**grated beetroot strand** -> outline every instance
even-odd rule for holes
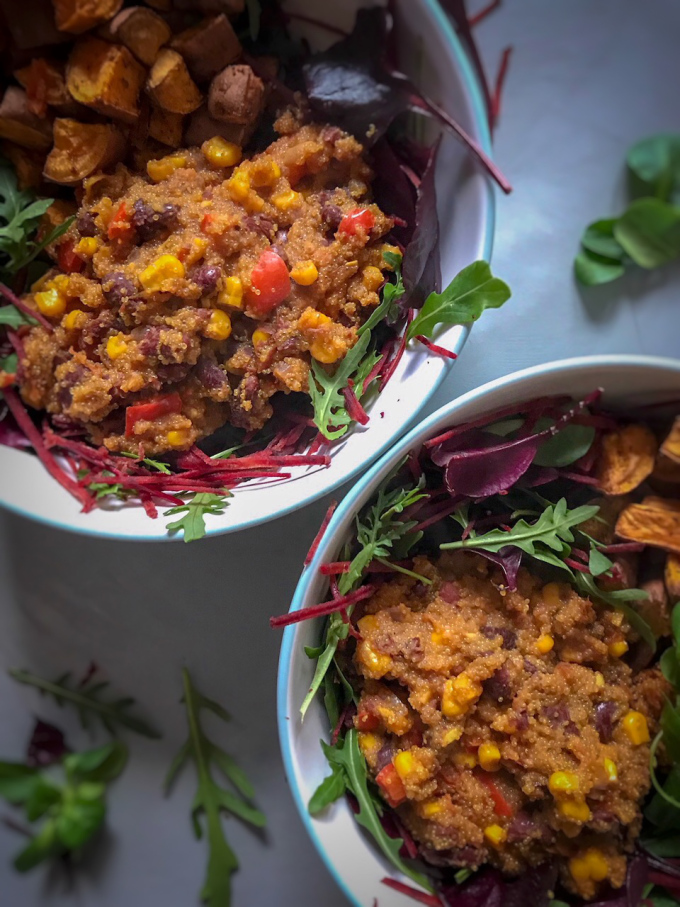
[[[500,115],[503,90],[507,75],[510,60],[513,48],[510,46],[504,49],[501,57],[501,61],[499,66],[491,99],[491,110],[492,128],[496,126]]]
[[[432,895],[414,888],[396,880],[387,877],[382,879],[382,884],[428,907],[442,907],[442,902],[436,895]]]
[[[385,363],[386,366],[384,371],[381,375],[379,389],[381,393],[394,374],[405,351],[407,340],[407,329],[414,316],[414,310],[409,308],[406,324],[395,353],[391,360]]]
[[[434,354],[453,360],[458,358],[457,354],[432,342],[426,337],[423,335],[416,335],[415,339],[419,341],[423,345]]]
[[[320,527],[304,560],[303,565],[308,566],[311,562],[317,551],[324,534],[338,505],[338,501],[332,500],[329,506]]]
[[[470,27],[472,28],[479,24],[501,5],[501,0],[493,0],[488,5],[472,16],[468,16],[468,22]]]
[[[353,387],[353,383],[350,378],[348,385],[342,389],[343,397],[344,395],[348,416],[355,422],[361,425],[365,425],[369,422],[369,417],[357,397]]]
[[[288,626],[292,624],[342,611],[349,606],[369,597],[373,594],[375,587],[369,584],[345,596],[299,610],[288,614],[270,618],[270,624],[271,628]]]

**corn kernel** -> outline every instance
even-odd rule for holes
[[[587,822],[591,816],[590,810],[585,801],[581,800],[567,800],[563,801],[558,804],[558,810],[560,814],[566,818],[583,823]]]
[[[220,305],[232,308],[242,309],[243,305],[243,292],[242,281],[237,277],[232,276],[225,279],[223,290],[219,293],[217,301]]]
[[[541,654],[547,654],[554,648],[554,638],[547,634],[542,634],[538,639],[536,643],[536,649]]]
[[[448,638],[446,632],[437,631],[435,630],[431,635],[431,639],[434,645],[442,645],[448,642]]]
[[[646,718],[640,711],[629,711],[622,719],[623,730],[631,742],[635,745],[640,745],[649,742],[650,736]]]
[[[327,364],[331,364],[337,361],[342,356],[345,351],[345,347],[339,342],[331,337],[322,337],[313,341],[310,345],[310,352],[313,358],[322,363]]]
[[[477,764],[477,759],[475,753],[462,751],[454,754],[453,761],[458,767],[471,769],[475,768]]]
[[[301,195],[293,190],[289,190],[272,197],[272,201],[275,207],[281,211],[286,212],[296,207],[301,203],[302,199]]]
[[[478,750],[478,756],[480,767],[486,771],[496,771],[500,766],[501,754],[499,749],[494,743],[482,743]]]
[[[577,882],[594,881],[602,881],[607,878],[609,872],[606,858],[598,848],[589,848],[586,852],[569,860],[569,870],[571,875]]]
[[[41,292],[35,293],[34,298],[39,311],[45,316],[50,317],[57,317],[62,315],[66,308],[67,299],[56,287],[52,287]]]
[[[72,331],[80,328],[85,324],[88,319],[87,315],[83,310],[75,309],[65,315],[62,321],[62,326],[67,330]]]
[[[196,237],[192,240],[190,248],[184,251],[182,260],[185,266],[185,268],[190,267],[200,260],[204,258],[206,252],[209,244],[207,239],[203,237]]]
[[[542,592],[545,603],[550,606],[558,606],[561,602],[560,586],[555,581],[544,585]]]
[[[497,824],[493,824],[484,828],[484,836],[488,843],[495,847],[499,847],[503,845],[507,839],[507,831]]]
[[[606,758],[604,760],[604,768],[608,778],[609,782],[614,782],[618,780],[618,773],[616,764],[610,759]]]
[[[172,430],[167,433],[166,438],[167,444],[172,448],[180,448],[188,444],[189,440],[189,435],[187,431],[183,430]]]
[[[608,651],[611,656],[615,658],[619,658],[626,654],[629,648],[628,643],[624,640],[620,640],[609,644]]]
[[[237,170],[226,183],[226,186],[230,196],[233,200],[242,203],[248,200],[251,193],[251,188],[250,179],[247,173],[243,170]]]
[[[416,761],[410,751],[406,750],[398,753],[393,759],[393,763],[398,775],[404,780],[406,778],[413,772],[416,767]]]
[[[120,333],[110,337],[107,341],[106,348],[107,354],[112,361],[123,356],[127,350],[127,344],[124,339],[123,335]]]
[[[551,793],[556,799],[564,798],[579,793],[580,789],[580,780],[577,774],[567,771],[558,771],[551,774],[548,782],[548,786]]]
[[[157,291],[161,289],[164,282],[174,278],[182,278],[186,275],[184,266],[180,260],[174,256],[166,254],[161,256],[139,274],[139,280],[144,289],[151,291]]]
[[[64,274],[58,274],[47,283],[46,288],[51,289],[56,289],[67,297],[69,294],[70,279],[68,275]]]
[[[362,276],[362,282],[364,287],[371,292],[377,291],[381,286],[384,280],[382,272],[380,269],[374,266],[369,266],[364,269]]]
[[[463,729],[459,727],[455,727],[448,730],[445,734],[443,740],[443,745],[448,746],[453,743],[458,741],[462,735]]]
[[[80,256],[88,257],[88,258],[92,257],[99,247],[99,240],[95,237],[82,237],[73,250]]]
[[[253,332],[252,340],[254,347],[261,346],[269,341],[270,337],[269,333],[262,330],[258,329]]]
[[[213,340],[222,341],[226,340],[231,334],[232,329],[231,320],[227,313],[219,309],[214,309],[211,313],[210,320],[205,328],[203,332],[206,337]]]
[[[432,818],[440,814],[444,811],[445,805],[442,799],[432,799],[421,804],[419,809],[420,815],[424,818]]]
[[[391,657],[383,653],[377,651],[365,641],[359,644],[357,651],[357,658],[363,664],[372,679],[378,679],[388,673],[392,666],[392,661]]]
[[[177,154],[172,154],[160,159],[147,161],[147,172],[150,178],[155,182],[159,182],[168,178],[175,170],[183,168],[187,166],[187,159],[185,155]]]
[[[235,166],[240,163],[242,155],[242,151],[239,146],[226,140],[220,136],[216,136],[203,143],[201,149],[208,162],[214,166],[222,168],[226,168]]]
[[[382,746],[382,742],[375,734],[368,732],[358,732],[358,741],[360,749],[365,756],[373,753],[377,753]]]
[[[297,284],[304,286],[308,286],[314,283],[318,278],[318,270],[314,262],[310,261],[298,262],[290,272],[290,276]]]
[[[605,680],[604,675],[600,672],[595,672],[595,678],[596,686],[600,689],[604,688],[605,684]]]
[[[272,186],[281,176],[281,170],[279,166],[275,161],[268,158],[252,161],[250,165],[250,173],[252,184],[257,187],[265,187]]]
[[[454,678],[446,681],[442,698],[442,712],[447,717],[456,717],[464,713],[478,699],[482,692],[482,686],[467,675],[463,673]]]
[[[330,317],[312,308],[306,308],[298,320],[298,330],[304,331],[318,328],[331,323]]]

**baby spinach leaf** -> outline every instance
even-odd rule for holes
[[[579,282],[586,286],[594,286],[614,281],[624,275],[625,267],[621,262],[598,255],[583,248],[577,255],[574,264],[575,275]]]
[[[438,324],[453,325],[466,324],[477,320],[485,309],[501,307],[511,296],[511,292],[507,284],[492,275],[488,262],[479,260],[464,268],[441,293],[431,293],[407,330],[407,339],[411,339],[419,335],[432,336],[435,328]]]
[[[622,261],[625,256],[624,250],[614,236],[614,229],[617,222],[616,217],[595,221],[588,226],[581,237],[581,243],[585,250],[600,256],[617,261]]]
[[[680,134],[659,134],[641,140],[630,148],[627,155],[627,162],[631,179],[631,189],[634,195],[654,197],[666,201],[680,202]]]
[[[588,453],[595,437],[595,429],[589,426],[569,424],[541,444],[534,458],[533,463],[540,466],[549,467],[564,467],[572,464]],[[541,431],[540,421],[536,429]]]
[[[680,256],[680,210],[657,198],[642,198],[634,201],[619,219],[614,228],[615,238],[635,263],[646,269],[652,269],[668,263]]]

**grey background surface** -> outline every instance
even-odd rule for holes
[[[68,669],[83,670],[91,658],[100,664],[117,689],[135,695],[166,734],[160,744],[130,737],[133,758],[110,800],[109,831],[69,890],[62,879],[39,871],[21,878],[7,867],[21,839],[0,824],[0,906],[5,907],[67,907],[190,907],[196,905],[207,851],[192,835],[188,816],[195,780],[188,770],[169,799],[161,797],[160,782],[185,733],[180,668],[187,664],[201,688],[227,706],[234,716],[229,728],[207,721],[216,738],[249,770],[270,823],[264,842],[232,820],[227,831],[243,865],[235,880],[235,907],[341,907],[345,903],[305,835],[290,797],[280,762],[275,717],[275,687],[279,634],[268,629],[267,618],[288,608],[303,558],[327,505],[323,502],[256,530],[190,545],[110,543],[63,534],[4,513],[0,520],[0,667],[25,666],[47,675]],[[571,267],[580,232],[589,220],[618,211],[623,195],[623,157],[628,144],[650,132],[678,130],[680,4],[672,0],[509,0],[479,28],[480,45],[492,73],[505,45],[514,47],[495,155],[516,189],[510,198],[499,198],[494,270],[514,288],[513,302],[483,319],[429,410],[488,380],[535,363],[582,354],[618,351],[680,356],[680,271],[672,267],[653,275],[639,275],[600,290],[580,291],[573,282]],[[88,743],[71,716],[10,680],[0,671],[0,754],[7,759],[20,757],[35,713],[64,725],[75,747]],[[380,907],[390,904],[387,890]]]

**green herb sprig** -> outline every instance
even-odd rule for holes
[[[221,816],[223,812],[230,813],[257,828],[262,828],[266,823],[264,815],[252,805],[254,790],[244,773],[230,756],[205,735],[200,722],[201,711],[207,710],[228,722],[229,716],[219,704],[200,693],[193,684],[187,669],[183,671],[184,696],[189,732],[188,738],[173,761],[165,781],[166,794],[170,790],[178,774],[190,759],[195,763],[198,785],[192,808],[192,821],[195,835],[199,839],[204,835],[199,816],[204,816],[209,853],[205,878],[201,893],[201,899],[211,907],[231,907],[231,877],[238,867],[238,861],[224,834]],[[212,775],[213,768],[219,770],[235,789],[235,793],[220,786]]]
[[[135,705],[135,699],[123,697],[108,701],[101,698],[101,694],[110,687],[108,682],[96,680],[93,676],[81,685],[73,681],[70,673],[64,673],[53,681],[46,680],[25,670],[11,669],[7,672],[13,679],[22,684],[30,686],[51,697],[60,706],[70,704],[76,709],[83,728],[89,729],[92,717],[96,719],[113,735],[119,727],[123,727],[148,738],[159,739],[162,735],[151,725],[144,720],[129,713],[129,709]]]
[[[590,224],[581,236],[581,248],[575,260],[575,275],[582,284],[592,286],[617,280],[633,265],[648,269],[655,269],[680,258],[680,135],[660,134],[642,140],[628,149],[627,160],[630,191],[633,198],[626,210],[617,218],[600,219]]]
[[[24,763],[0,762],[0,795],[10,804],[24,807],[28,822],[33,823],[43,820],[27,844],[14,858],[14,867],[21,872],[26,872],[46,860],[69,854],[77,854],[88,841],[92,839],[104,823],[106,812],[106,786],[123,772],[128,756],[127,747],[120,741],[113,742],[91,750],[65,755],[61,761],[61,778],[53,771],[41,771]]]
[[[229,492],[222,494],[204,492],[206,493],[196,493],[183,504],[172,508],[164,512],[165,516],[183,514],[180,518],[167,524],[166,528],[170,536],[182,530],[184,542],[195,541],[205,536],[206,532],[205,516],[210,515],[215,516],[223,514],[228,504]]]

